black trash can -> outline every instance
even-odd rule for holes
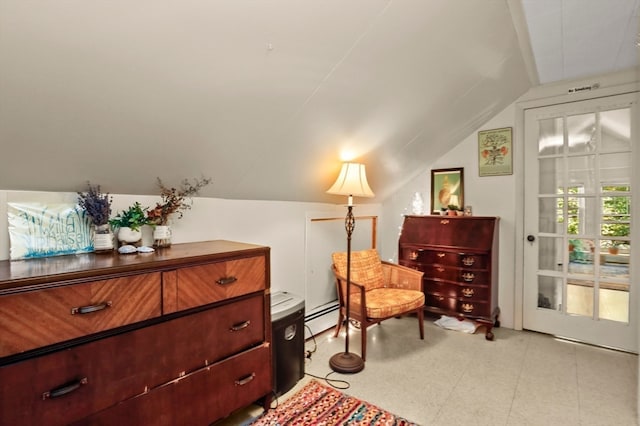
[[[273,387],[275,394],[279,396],[285,393],[293,387],[304,375],[304,318],[305,308],[303,299],[288,292],[275,292],[271,296],[272,343]]]

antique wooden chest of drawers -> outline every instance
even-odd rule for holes
[[[400,264],[424,272],[425,311],[432,313],[473,319],[486,327],[486,339],[493,340],[492,326],[499,326],[498,287],[498,243],[499,221],[498,217],[448,216],[437,216],[405,216],[399,242],[398,255]]]
[[[115,252],[107,254],[86,254],[53,258],[0,262],[0,425],[132,424],[141,425],[207,425],[241,407],[260,400],[266,405],[270,404],[272,389],[270,304],[269,295],[269,247],[226,241],[212,241],[198,243],[178,244],[147,254],[121,255]]]

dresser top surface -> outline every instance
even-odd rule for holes
[[[265,246],[225,240],[213,240],[201,242],[174,244],[167,248],[162,248],[150,253],[120,254],[115,250],[108,253],[86,253],[74,255],[58,256],[33,259],[0,261],[0,293],[20,287],[44,284],[52,282],[80,280],[106,275],[117,274],[141,273],[198,263],[215,261],[235,257],[243,257],[268,254],[270,249]]]

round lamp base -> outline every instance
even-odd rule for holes
[[[348,374],[352,374],[360,372],[364,369],[364,362],[362,358],[358,355],[353,353],[347,352],[342,352],[332,356],[329,361],[329,364],[332,370],[339,373]]]

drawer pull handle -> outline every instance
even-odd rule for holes
[[[75,307],[71,308],[71,315],[80,314],[86,314],[103,310],[113,305],[111,301],[107,301],[99,304],[79,307]]]
[[[437,267],[436,270],[441,273],[445,271],[445,269],[441,267]]]
[[[243,386],[251,382],[255,377],[256,376],[255,373],[251,373],[250,375],[245,377],[241,379],[236,380],[235,383],[236,386]]]
[[[463,303],[461,306],[463,311],[466,313],[470,313],[473,312],[474,308],[474,305],[469,303]]]
[[[463,280],[467,282],[470,282],[474,280],[475,276],[473,273],[464,273],[462,276]]]
[[[82,386],[88,383],[88,379],[86,377],[66,384],[59,387],[43,393],[42,398],[43,400],[57,398],[68,394],[76,390]]]
[[[410,254],[410,259],[412,260],[416,260],[418,257],[418,252],[416,251],[411,251]]]
[[[444,225],[445,225],[449,224],[449,220],[447,219],[443,219],[439,222]]]
[[[250,325],[251,321],[247,320],[246,321],[236,324],[230,327],[230,331],[234,332],[239,331],[246,328]]]
[[[445,253],[437,253],[437,255],[439,258],[443,258],[445,255]]]
[[[237,277],[231,276],[233,277],[227,277],[218,279],[216,282],[217,284],[222,285],[226,285],[231,284],[237,281]]]
[[[471,266],[475,263],[475,259],[472,257],[464,257],[462,261],[465,266]]]
[[[472,297],[474,294],[474,289],[470,288],[466,288],[462,289],[462,294],[466,297]]]

